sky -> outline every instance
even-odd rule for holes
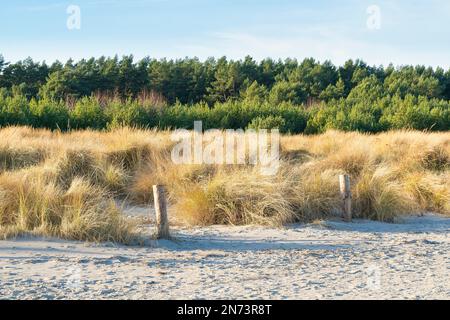
[[[65,61],[70,58],[77,60],[83,58],[132,54],[139,59],[146,56],[157,58],[170,58],[197,57],[203,60],[210,57],[226,56],[233,59],[242,59],[248,54],[258,60],[270,57],[275,59],[312,57],[320,61],[330,60],[339,66],[349,59],[362,59],[371,65],[396,65],[417,64],[436,67],[450,68],[450,0],[328,0],[305,1],[301,0],[88,0],[53,1],[43,0],[2,1],[0,8],[0,53],[8,61],[13,62],[30,57],[36,60],[50,63],[56,60]]]

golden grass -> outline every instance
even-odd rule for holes
[[[341,201],[338,188],[338,176],[343,173],[351,174],[355,217],[391,221],[401,214],[430,211],[450,215],[450,133],[428,133],[413,131],[397,131],[375,135],[332,131],[316,136],[283,136],[281,142],[282,158],[280,170],[273,176],[262,177],[256,168],[250,166],[176,165],[171,161],[170,154],[173,144],[170,140],[170,132],[121,128],[109,131],[77,131],[65,133],[21,127],[10,127],[0,129],[0,238],[24,234],[32,234],[81,240],[126,242],[133,238],[133,224],[124,218],[114,200],[123,199],[140,204],[152,203],[152,184],[163,184],[167,186],[170,202],[178,218],[188,224],[196,225],[223,224],[248,224],[281,225],[292,222],[321,220],[341,213]]]

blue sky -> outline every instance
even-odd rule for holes
[[[145,56],[177,58],[198,56],[202,60],[210,56],[220,57],[224,55],[235,59],[250,55],[258,60],[266,57],[279,58],[291,57],[301,59],[310,56],[322,61],[327,59],[339,65],[349,58],[361,58],[372,65],[387,64],[420,64],[450,68],[450,0],[407,0],[389,1],[343,0],[339,1],[249,0],[84,0],[57,1],[41,0],[2,1],[0,12],[0,53],[9,61],[16,61],[30,56],[34,59],[50,62],[59,59],[64,61],[71,57],[77,59],[91,57],[132,54],[138,59]],[[81,11],[81,30],[69,30],[65,24],[69,16],[66,11],[69,5],[78,5]],[[374,4],[380,9],[381,19],[380,29],[370,29],[367,25],[368,17],[367,8]]]

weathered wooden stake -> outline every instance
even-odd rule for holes
[[[156,217],[156,228],[157,226],[156,235],[157,239],[167,239],[170,237],[169,232],[169,226],[167,210],[167,202],[166,197],[165,190],[164,186],[158,185],[154,185],[153,188],[154,201]]]
[[[345,221],[350,222],[352,221],[352,197],[351,190],[350,179],[349,175],[340,175],[339,177],[340,187],[340,191],[343,201],[344,217]]]

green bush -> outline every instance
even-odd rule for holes
[[[16,93],[12,96],[6,95],[4,91],[0,96],[0,126],[15,125],[31,125],[31,114],[28,101],[24,95]]]
[[[64,104],[46,99],[40,100],[39,101],[32,99],[30,103],[30,110],[32,117],[32,125],[36,127],[54,129],[58,128],[63,130],[67,128],[69,123],[69,113],[68,109]]]
[[[128,100],[122,104],[120,101],[113,101],[107,105],[105,113],[108,119],[108,127],[111,128],[125,126],[130,126],[142,128],[149,128],[157,126],[156,117],[156,111],[150,107],[145,106],[138,103],[137,101]]]
[[[106,127],[108,120],[105,114],[104,109],[96,99],[86,97],[79,100],[75,105],[74,109],[70,113],[70,127],[77,129],[84,129],[88,128],[97,129],[101,129]]]
[[[65,103],[47,98],[27,100],[18,87],[11,91],[0,89],[0,126],[15,125],[30,125],[36,127],[65,130],[69,128],[80,129],[90,128],[99,129],[127,126],[146,128],[174,129],[179,128],[192,129],[195,121],[202,121],[204,130],[211,129],[243,129],[247,128],[260,129],[279,128],[282,133],[303,133],[311,134],[320,133],[332,128],[345,131],[378,132],[391,129],[450,130],[450,101],[426,98],[422,96],[418,97],[408,94],[403,98],[399,95],[376,97],[372,92],[380,89],[378,81],[373,77],[364,81],[351,92],[348,98],[332,99],[326,103],[319,103],[308,108],[291,102],[283,102],[276,104],[249,99],[250,93],[242,100],[231,100],[210,106],[206,103],[186,104],[177,103],[171,106],[155,106],[151,103],[142,103],[136,99],[107,99],[103,101],[95,97],[84,97],[75,102],[72,108]]]
[[[450,110],[450,105],[448,101],[433,99],[428,99],[424,97],[419,97],[417,98],[411,95],[407,95],[404,100],[397,96],[392,100],[390,108],[386,110],[383,116],[383,121],[389,124],[390,128],[400,129],[404,128],[422,130],[450,130],[450,124],[449,118]]]
[[[286,131],[285,130],[286,121],[280,116],[274,116],[270,115],[272,116],[262,117],[260,116],[253,119],[249,125],[248,124],[248,129],[257,129],[255,130],[265,129],[269,130],[274,129],[278,129],[282,132]]]

